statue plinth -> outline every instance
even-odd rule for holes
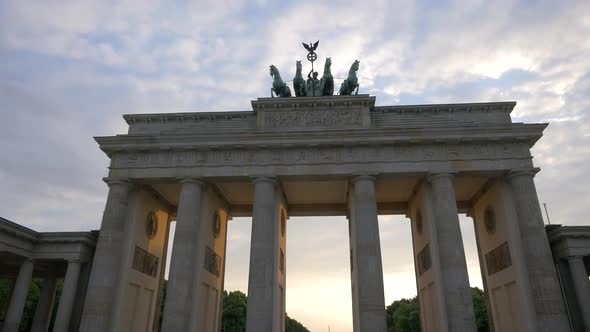
[[[257,129],[267,131],[288,131],[325,130],[368,129],[370,125],[370,111],[375,105],[375,97],[367,95],[310,97],[286,98],[262,98],[252,101],[252,107],[257,116]]]

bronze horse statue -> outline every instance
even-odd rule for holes
[[[348,78],[344,80],[340,88],[339,93],[341,95],[351,95],[354,90],[357,96],[359,88],[358,79],[355,73],[358,71],[360,62],[356,59],[351,66],[349,72]]]
[[[291,97],[291,91],[289,87],[287,85],[281,78],[280,74],[278,70],[275,65],[270,65],[270,74],[272,78],[273,76],[273,84],[271,90],[271,97],[274,97],[273,92],[278,96],[276,97]]]
[[[293,79],[293,86],[295,93],[295,97],[308,96],[306,82],[302,75],[302,66],[301,61],[296,61],[296,73],[294,78]]]
[[[321,95],[324,96],[332,96],[334,92],[334,81],[333,77],[331,73],[331,66],[332,62],[330,57],[327,57],[325,62],[323,75],[321,79]]]

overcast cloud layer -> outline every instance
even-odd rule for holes
[[[590,224],[587,217],[590,159],[590,3],[586,1],[366,1],[299,1],[295,2],[239,1],[50,1],[0,1],[0,216],[41,231],[98,229],[107,191],[100,178],[106,175],[108,160],[91,137],[126,132],[122,113],[250,110],[249,100],[269,95],[268,65],[275,63],[286,80],[293,76],[295,60],[304,59],[306,53],[299,42],[321,40],[318,58],[332,57],[334,77],[345,77],[352,60],[360,59],[360,92],[377,96],[378,105],[516,100],[518,104],[512,115],[514,121],[551,123],[544,136],[533,149],[535,164],[543,169],[535,178],[541,202],[547,202],[552,222],[573,225]],[[351,314],[346,229],[342,219],[305,219],[290,220],[287,311],[313,330],[326,330],[329,323],[339,331],[350,331]],[[380,217],[387,302],[415,294],[409,227],[404,218]],[[243,256],[249,244],[250,221],[240,219],[231,224],[227,288],[246,290],[248,257]],[[480,284],[470,218],[461,220],[472,284]]]

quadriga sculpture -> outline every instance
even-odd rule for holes
[[[331,66],[332,62],[330,57],[327,57],[325,62],[323,76],[321,80],[321,95],[324,96],[332,96],[334,92],[334,81],[333,77],[331,73]]]
[[[272,78],[273,76],[273,82],[271,90],[271,97],[274,97],[273,92],[279,97],[291,97],[291,91],[289,87],[287,85],[282,79],[278,70],[274,65],[270,65],[270,74]]]
[[[354,90],[357,96],[359,87],[358,80],[356,73],[358,71],[360,62],[356,59],[351,66],[349,71],[348,78],[344,80],[340,88],[339,93],[341,95],[351,95]]]
[[[293,87],[295,92],[295,96],[297,97],[304,96],[308,96],[306,82],[302,75],[302,66],[301,61],[296,61],[296,73],[294,78],[293,79]]]

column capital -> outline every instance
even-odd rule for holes
[[[198,178],[180,177],[182,178],[177,178],[178,183],[183,184],[188,183],[192,183],[200,185],[205,185],[206,183],[202,180],[204,179],[196,177]]]
[[[524,176],[534,177],[540,170],[540,168],[531,168],[529,169],[519,169],[509,170],[506,175],[506,179],[511,179],[515,177]]]
[[[276,177],[272,176],[258,176],[256,177],[252,177],[252,183],[254,184],[266,182],[272,183],[273,185],[277,185],[278,183],[278,181]]]
[[[456,173],[457,172],[441,172],[439,173],[428,173],[426,177],[427,181],[430,182],[431,182],[438,179],[447,178],[453,179]]]
[[[371,175],[365,174],[363,175],[358,175],[352,178],[351,180],[351,184],[354,184],[359,181],[369,181],[374,183],[376,181],[376,177],[375,175]]]
[[[68,259],[65,261],[69,264],[76,264],[74,263],[80,264],[84,262],[81,259],[77,258],[74,259]]]
[[[129,179],[110,178],[106,177],[102,180],[110,187],[116,185],[129,186],[130,184],[130,183]]]
[[[569,261],[572,260],[582,260],[584,259],[584,255],[569,255],[565,258]]]

